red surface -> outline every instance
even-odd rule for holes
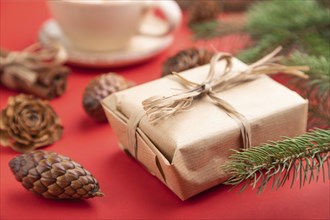
[[[255,191],[249,189],[240,194],[235,190],[228,192],[231,187],[223,186],[218,186],[187,201],[183,202],[178,198],[157,179],[145,171],[143,167],[127,156],[119,148],[114,135],[109,125],[96,123],[85,115],[81,105],[83,90],[90,79],[100,73],[110,71],[114,71],[135,82],[141,83],[158,78],[160,74],[162,62],[169,56],[180,50],[192,45],[189,30],[183,25],[175,37],[175,43],[166,51],[148,62],[128,68],[96,70],[72,67],[73,73],[69,76],[67,92],[61,97],[50,102],[62,120],[65,128],[63,138],[51,146],[43,149],[57,152],[71,157],[93,173],[98,180],[105,197],[81,201],[55,201],[43,199],[27,191],[14,178],[8,166],[9,160],[18,154],[10,149],[1,147],[0,194],[0,219],[221,219],[329,219],[329,181],[309,184],[300,190],[297,184],[291,190],[288,185],[275,192],[269,190],[258,196]],[[36,41],[39,27],[49,16],[45,1],[1,0],[0,19],[1,25],[0,46],[12,50],[20,50]],[[232,36],[220,39],[213,44],[217,49],[234,52],[241,48],[246,40]],[[18,93],[1,87],[0,104],[1,109],[5,107],[9,96]],[[211,46],[202,42],[199,46]]]

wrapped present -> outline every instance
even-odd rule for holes
[[[263,74],[274,73],[279,71],[297,75],[304,76],[301,71],[306,67],[288,67],[271,62],[278,50],[263,59],[249,66],[227,54],[218,54],[211,60],[211,64],[202,66],[140,85],[108,96],[102,102],[107,118],[118,138],[120,147],[146,167],[149,172],[154,175],[170,188],[173,192],[183,200],[221,183],[229,177],[220,167],[228,160],[228,156],[232,153],[231,149],[239,149],[259,145],[264,142],[278,140],[285,136],[294,136],[305,132],[307,117],[307,102],[296,93],[276,82]]]

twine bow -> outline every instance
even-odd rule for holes
[[[14,51],[10,52],[1,51],[0,58],[0,71],[4,74],[13,77],[5,77],[11,79],[17,78],[22,80],[26,82],[31,85],[31,84],[35,83],[38,77],[38,71],[45,69],[50,69],[59,65],[63,64],[67,59],[67,54],[63,47],[56,43],[42,46],[39,42],[24,49],[23,51],[19,52]],[[6,82],[8,83],[15,87],[15,82]]]
[[[207,96],[216,105],[223,110],[240,125],[240,127],[243,143],[243,148],[249,148],[251,145],[251,133],[250,126],[245,116],[235,110],[235,108],[226,101],[216,96],[217,93],[224,91],[249,81],[255,80],[258,76],[266,74],[272,74],[280,72],[304,78],[309,78],[301,71],[306,71],[310,69],[306,66],[285,66],[274,62],[280,58],[275,56],[279,53],[282,48],[278,47],[272,52],[258,61],[248,66],[245,70],[239,71],[232,71],[232,55],[225,53],[218,53],[212,57],[208,74],[204,82],[200,83],[193,82],[185,78],[181,75],[177,73],[173,73],[177,78],[181,84],[185,86],[188,90],[181,93],[166,97],[153,96],[143,101],[142,104],[148,118],[151,123],[156,123],[161,120],[165,119],[179,112],[186,110],[191,107],[193,102],[202,96]],[[226,62],[223,72],[217,76],[215,71],[216,63],[222,60]]]

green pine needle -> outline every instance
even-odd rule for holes
[[[291,80],[291,85],[289,86],[294,86],[294,89],[298,91],[303,97],[309,99],[309,114],[308,127],[311,128],[317,127],[322,128],[330,128],[330,54],[328,57],[322,56],[316,56],[308,55],[304,53],[296,51],[289,57],[285,64],[294,65],[306,65],[310,67],[310,71],[306,72],[309,76],[309,80],[306,80],[295,78]]]
[[[211,38],[218,35],[218,31],[217,33],[219,22],[216,20],[210,20],[212,21],[207,21],[199,23],[191,24],[190,26],[191,30],[195,33],[194,38],[197,39],[207,38]]]
[[[247,24],[249,32],[257,37],[272,33],[273,34],[287,34],[289,35],[296,34],[302,31],[310,31],[311,34],[315,28],[326,27],[329,23],[330,14],[328,9],[321,6],[317,1],[311,0],[296,0],[282,1],[275,0],[271,1],[261,1],[254,4],[252,6],[248,11],[247,18],[248,22]]]
[[[322,96],[328,96],[329,94],[328,95],[330,88],[330,55],[326,56],[328,57],[322,56],[314,56],[305,54],[297,51],[290,56],[287,63],[291,65],[306,65],[310,67],[310,71],[306,72],[309,75],[310,79],[308,80],[308,84],[309,88],[314,88],[317,84],[317,88]],[[325,50],[328,51],[329,53],[330,47],[329,50]]]
[[[246,27],[245,27],[243,22],[234,20],[235,19],[227,19],[226,21],[218,20],[213,20],[190,24],[190,28],[194,34],[193,37],[195,40],[206,39],[211,39],[220,36],[236,33],[242,33],[246,32]]]
[[[329,58],[328,53],[329,55],[330,15],[330,9],[321,6],[317,1],[311,0],[299,0],[281,1],[281,3],[275,0],[276,1],[263,1],[253,4],[247,13],[247,22],[246,26],[247,31],[251,36],[255,42],[250,49],[243,51],[243,54],[239,55],[245,62],[252,62],[257,60],[269,52],[269,50],[280,45],[285,49],[284,53],[289,53],[293,50],[297,49],[312,55],[321,55]]]
[[[264,191],[267,185],[272,181],[272,187],[277,189],[281,187],[291,178],[291,188],[298,179],[301,187],[312,181],[318,181],[321,174],[323,181],[330,178],[329,160],[330,142],[330,130],[317,129],[293,138],[287,138],[281,141],[273,142],[241,151],[237,151],[229,157],[230,161],[221,167],[231,176],[224,184],[236,186],[243,183],[242,191],[250,185],[253,188],[257,188],[258,193]],[[326,178],[326,170],[325,165],[327,165],[328,173]]]

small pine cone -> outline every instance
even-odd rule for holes
[[[193,24],[217,19],[219,15],[220,11],[220,9],[219,2],[214,0],[204,0],[202,1],[194,1],[189,9],[190,15],[189,20],[189,24]]]
[[[106,117],[101,104],[102,99],[113,93],[132,87],[134,83],[125,79],[125,78],[114,73],[107,73],[92,79],[85,89],[83,97],[83,106],[86,113],[97,121],[102,122],[106,121]]]
[[[42,196],[48,199],[85,199],[92,198],[96,196],[103,196],[103,193],[99,191],[99,186],[98,182],[89,171],[85,169],[79,164],[67,157],[53,152],[38,150],[36,151],[32,151],[13,158],[9,163],[10,168],[14,174],[17,181],[21,182],[26,189]]]
[[[69,74],[71,71],[68,67],[59,65],[52,68],[43,70],[38,72],[38,79],[34,89],[29,89],[22,86],[20,88],[25,91],[36,95],[42,98],[49,99],[53,99],[57,97],[62,95],[66,90],[67,84],[67,78]]]
[[[67,67],[63,66],[67,59],[67,55],[64,49],[58,44],[52,44],[42,45],[38,43],[31,45],[24,50],[19,52],[15,51],[7,51],[0,48],[0,83],[8,88],[20,91],[34,95],[44,99],[52,99],[61,95],[65,92],[67,83],[67,77],[71,70]]]
[[[36,98],[31,95],[20,94],[20,95],[9,97],[7,107],[1,111],[0,126],[0,144],[5,147],[8,146],[19,152],[25,152],[54,143],[56,141],[62,136],[63,131],[63,127],[53,108],[49,105],[47,101]]]
[[[207,64],[209,63],[211,59],[214,54],[206,50],[202,49],[192,48],[188,48],[190,49],[183,50],[179,52],[175,55],[169,58],[163,63],[162,70],[162,77],[170,74],[173,72],[179,72],[196,67]]]

